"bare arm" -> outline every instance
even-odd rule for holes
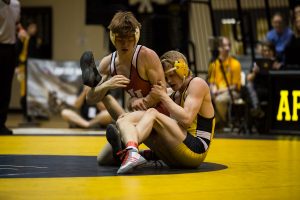
[[[108,57],[103,58],[99,65],[99,72],[102,77],[101,81],[95,88],[91,88],[87,94],[86,98],[88,103],[91,104],[95,104],[101,101],[105,96],[109,90],[121,87],[126,87],[129,82],[129,79],[122,75],[117,75],[110,78],[109,65],[110,60],[110,56],[106,56]]]
[[[161,86],[156,85],[154,86],[152,91],[154,94],[159,96],[159,98],[168,110],[174,119],[175,118],[178,122],[179,124],[185,128],[189,127],[200,110],[204,97],[210,92],[208,86],[205,82],[205,81],[199,78],[194,78],[190,83],[187,92],[187,96],[185,100],[184,107],[182,107],[174,102],[167,94],[163,92]]]
[[[101,83],[97,87],[93,88],[88,92],[87,96],[87,100],[89,104],[94,104],[100,101],[102,101],[105,96],[109,90],[117,88],[125,88],[129,82],[129,79],[122,75],[116,75],[111,78]],[[102,78],[103,80],[105,79],[103,78]]]
[[[85,85],[82,91],[78,97],[77,98],[74,104],[74,107],[78,109],[82,106],[85,100],[87,92],[88,92],[89,88],[86,86]]]
[[[152,85],[156,84],[160,81],[165,87],[166,83],[162,66],[158,56],[153,50],[146,48],[141,51],[140,59],[138,64],[144,66],[141,70],[143,75],[145,76],[144,78],[149,81]],[[148,108],[155,106],[159,101],[159,100],[152,97],[150,93],[145,97],[141,98],[132,97],[129,101],[129,109],[136,110],[145,110]]]
[[[166,83],[163,68],[158,56],[157,55],[153,50],[150,55],[148,62],[150,63],[148,68],[147,69],[147,73],[149,80],[152,85],[158,84],[158,82],[164,86],[166,86]],[[150,92],[144,99],[146,104],[148,108],[153,106],[158,103],[158,101],[152,97]]]
[[[253,81],[257,73],[259,73],[259,68],[256,64],[255,62],[253,66],[252,72],[250,72],[247,76],[247,81]]]

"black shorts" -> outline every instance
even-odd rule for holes
[[[193,136],[188,132],[186,137],[184,141],[183,142],[190,150],[196,153],[200,153],[199,154],[203,153],[208,149],[205,149],[205,145],[202,143],[205,142],[209,147],[210,141],[210,140],[201,137],[201,138],[203,141],[203,142],[198,138]]]

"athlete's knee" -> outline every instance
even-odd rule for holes
[[[97,157],[97,162],[99,166],[106,165],[106,163],[104,159],[103,160],[103,156],[102,158],[99,154]]]
[[[70,119],[69,118],[70,114],[70,110],[66,109],[64,109],[61,111],[61,115],[64,120]]]
[[[97,162],[99,166],[103,166],[112,165],[115,163],[112,152],[111,146],[108,144],[106,144],[102,150],[101,150],[97,156]]]
[[[127,121],[126,117],[120,117],[122,118],[118,118],[116,122],[116,126],[118,127],[119,130],[122,126],[125,126],[123,125],[128,123],[128,119]]]

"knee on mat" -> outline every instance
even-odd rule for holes
[[[61,115],[64,120],[68,120],[69,118],[70,112],[71,114],[70,110],[66,109],[64,109],[61,111]]]

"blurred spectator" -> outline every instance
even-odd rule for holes
[[[300,4],[297,5],[296,4],[293,10],[293,16],[294,20],[297,16],[300,16]]]
[[[90,87],[84,86],[79,92],[79,94],[74,104],[75,105],[69,105],[65,102],[60,100],[56,97],[56,93],[49,93],[49,107],[53,113],[60,113],[63,119],[69,123],[69,128],[97,128],[104,127],[109,124],[112,123],[112,119],[110,115],[101,101],[95,105],[88,105],[86,101],[86,94]]]
[[[286,48],[285,53],[286,60],[285,65],[286,63],[286,69],[300,69],[300,60],[299,56],[300,48],[300,12],[295,18],[293,21],[294,22],[293,26],[294,30],[292,37],[289,43]],[[300,11],[300,6],[298,6],[299,8]]]
[[[40,50],[41,45],[42,41],[37,35],[38,30],[37,25],[34,21],[29,21],[26,30],[27,31],[23,31],[23,36],[18,38],[17,43],[17,55],[18,53],[17,66],[16,71],[17,77],[20,83],[20,93],[21,97],[20,102],[22,110],[23,116],[23,120],[27,122],[31,121],[31,117],[27,115],[26,86],[26,72],[27,62],[28,58],[39,58]],[[21,28],[22,30],[21,24],[18,24],[20,30]]]
[[[40,53],[41,55],[42,38],[40,36],[39,38],[38,32],[39,30],[36,22],[32,20],[29,20],[27,25],[26,30],[28,34],[29,38],[28,47],[28,53],[27,57],[30,58],[39,58],[41,57]]]
[[[267,102],[269,97],[268,90],[268,86],[266,82],[268,74],[268,70],[278,70],[282,68],[282,64],[278,60],[276,57],[275,45],[270,42],[266,41],[261,43],[261,55],[262,59],[257,59],[253,64],[249,74],[247,76],[247,88],[249,96],[250,105],[251,107],[250,112],[252,121],[258,120],[261,122],[263,122],[262,118],[265,117],[266,110],[261,109],[261,102]],[[256,126],[259,131],[263,128],[257,126],[263,125],[261,124]],[[259,64],[259,60],[263,61]],[[271,65],[269,66],[261,66],[263,65]]]
[[[14,134],[11,130],[6,127],[5,123],[6,123],[11,94],[12,80],[16,63],[16,52],[15,48],[16,38],[16,32],[17,28],[16,25],[20,18],[20,2],[17,0],[0,0],[0,134],[9,135]]]
[[[213,100],[215,104],[215,108],[217,113],[216,118],[218,126],[222,127],[224,125],[228,123],[227,115],[229,103],[233,100],[239,98],[239,93],[241,86],[241,65],[239,61],[230,55],[231,45],[229,39],[225,37],[219,37],[219,45],[218,50],[219,54],[216,60],[210,63],[209,70],[208,78],[208,82],[210,86],[211,91]]]
[[[292,4],[291,7],[290,14],[290,18],[289,22],[291,27],[293,27],[295,19],[297,18],[295,17],[300,15],[300,4],[295,3],[297,4],[295,5]]]
[[[284,62],[285,60],[284,55],[284,51],[292,36],[292,30],[288,27],[286,27],[286,23],[281,13],[277,13],[273,15],[272,19],[272,23],[273,29],[268,32],[266,38],[266,40],[271,42],[275,45],[276,51],[276,53],[279,59],[279,61]]]

